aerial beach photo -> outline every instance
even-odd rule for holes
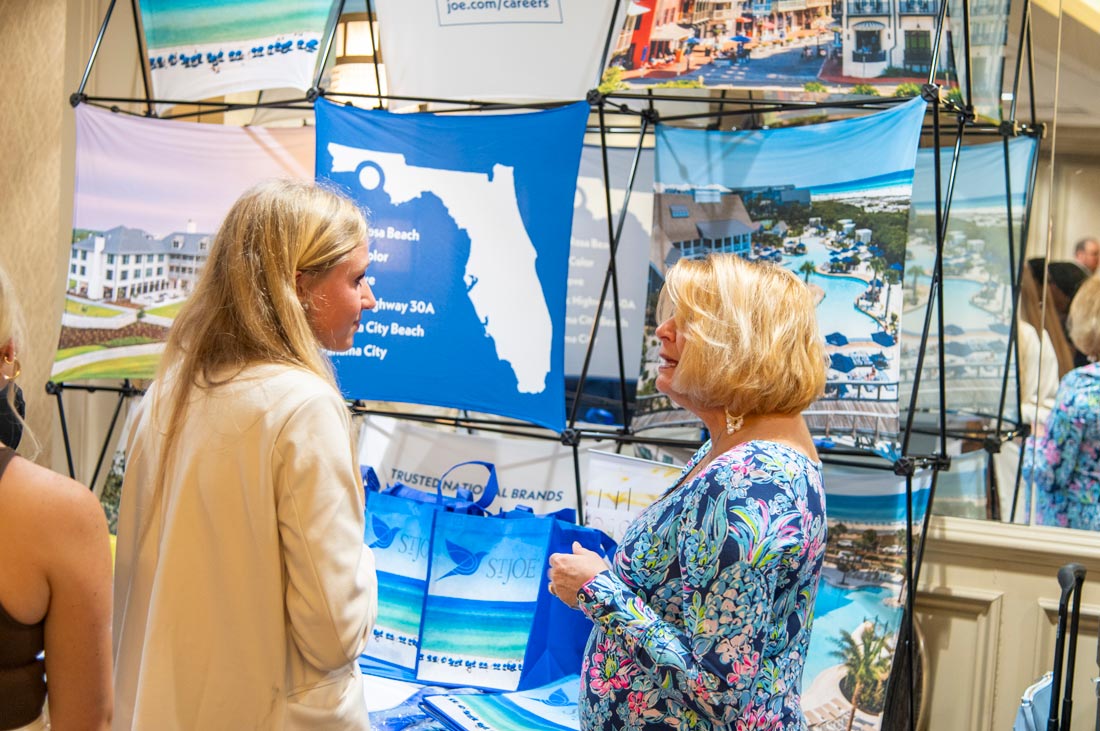
[[[678,258],[702,256],[712,251],[731,252],[752,260],[777,263],[797,274],[813,289],[831,363],[825,395],[805,413],[814,434],[874,450],[895,439],[897,432],[897,403],[900,375],[897,346],[901,308],[901,283],[908,209],[907,176],[903,173],[895,179],[856,181],[844,186],[828,186],[818,190],[783,186],[734,190],[722,188],[683,190],[666,188],[655,195],[655,247],[665,252],[655,268],[660,277]],[[639,414],[651,419],[674,408],[655,391],[657,341],[653,333],[656,322],[647,323],[646,359],[639,387]]]
[[[156,98],[167,100],[194,100],[240,91],[291,87],[304,90],[311,86],[320,42],[331,5],[328,0],[305,0],[298,2],[283,0],[247,0],[226,4],[217,0],[146,0],[141,7],[148,59]]]
[[[681,258],[723,252],[783,266],[801,277],[817,296],[817,312],[829,359],[826,392],[804,415],[823,446],[838,444],[881,454],[890,454],[897,436],[900,365],[901,291],[917,135],[924,102],[917,99],[862,117],[796,128],[742,132],[717,132],[657,126],[654,218],[646,324],[635,427],[686,426],[692,421],[654,389],[659,347],[654,333],[656,300],[668,268]],[[868,148],[880,152],[853,169],[835,163],[862,154]],[[854,143],[856,130],[865,137]]]

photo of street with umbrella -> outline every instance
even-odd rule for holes
[[[925,104],[917,99],[868,116],[819,125],[752,132],[714,132],[657,126],[654,219],[646,334],[635,424],[639,428],[690,423],[690,417],[655,390],[659,347],[654,331],[656,298],[668,269],[682,257],[702,257],[712,252],[730,252],[751,260],[776,263],[797,273],[813,290],[830,361],[825,395],[804,413],[811,429],[824,444],[842,444],[889,456],[894,452],[898,429],[899,366],[903,276],[914,165]],[[862,160],[852,180],[853,167],[837,165],[836,160]]]
[[[940,0],[630,0],[624,25],[616,37],[600,91],[720,87],[766,89],[797,95],[818,94],[916,97],[935,63],[937,83],[953,87],[958,79],[950,48],[950,24],[947,20],[938,56],[933,59]],[[972,37],[1000,51],[1007,13],[1007,2],[993,2],[971,8]]]

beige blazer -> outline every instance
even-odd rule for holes
[[[155,384],[143,398],[128,447],[120,510],[114,597],[115,728],[193,731],[201,729],[365,729],[369,726],[357,662],[377,615],[377,589],[373,556],[363,544],[363,492],[350,435],[350,418],[340,395],[317,375],[286,366],[267,365],[250,368],[223,386],[194,390],[169,462],[164,492],[155,500],[153,488],[159,455],[164,446],[161,389]]]

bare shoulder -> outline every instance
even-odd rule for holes
[[[101,529],[106,533],[106,522],[104,513],[96,497],[88,488],[76,481],[25,459],[17,458],[10,463],[4,475],[5,492],[14,515],[21,515],[41,526],[47,525],[76,533],[73,537],[77,539],[86,538],[89,532],[95,532]]]

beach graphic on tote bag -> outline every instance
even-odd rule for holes
[[[379,493],[368,493],[364,542],[374,551],[377,568],[379,606],[372,636],[364,655],[411,670],[415,669],[422,607],[427,586],[429,550],[435,506]]]
[[[547,545],[551,537],[552,521],[539,520],[500,520],[440,512],[433,533],[429,587],[424,610],[417,681],[434,682],[514,691],[520,683],[530,633],[539,628],[532,628],[540,587],[545,581]]]

